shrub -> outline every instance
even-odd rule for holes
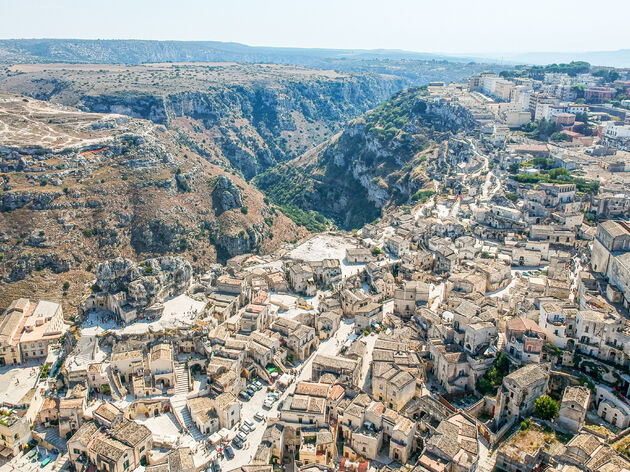
[[[536,415],[542,419],[549,420],[553,419],[558,414],[559,408],[558,403],[549,396],[548,395],[544,395],[536,399],[534,407]]]
[[[518,196],[516,193],[510,192],[506,192],[505,196],[506,196],[507,199],[515,203],[518,201]]]
[[[248,207],[246,206],[242,206],[241,209],[241,213],[246,215],[247,213],[248,215]]]
[[[67,281],[66,280],[63,284],[62,288],[65,292],[66,291],[69,289],[70,285],[71,284]]]
[[[424,203],[430,199],[435,193],[435,191],[429,190],[419,190],[419,191],[415,193],[412,197],[413,202],[414,201],[419,201],[422,203]]]

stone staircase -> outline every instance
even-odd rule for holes
[[[187,395],[189,392],[189,372],[185,365],[177,362],[175,364],[175,373],[176,377],[175,394],[176,396],[181,395]]]
[[[497,348],[499,352],[502,351],[505,346],[505,334],[503,333],[498,333],[497,346]]]
[[[171,404],[173,408],[173,412],[182,427],[192,436],[195,441],[201,441],[205,438],[194,423],[187,407],[186,397],[189,392],[189,383],[190,385],[189,371],[184,364],[176,362],[175,367],[176,382],[173,396],[171,398]]]

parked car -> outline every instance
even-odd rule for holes
[[[258,386],[260,385],[255,382],[251,382],[253,383],[249,384],[249,387],[257,391],[261,390],[262,386]]]
[[[254,415],[254,419],[261,422],[265,420],[265,416],[262,412],[258,412]]]
[[[225,451],[226,456],[227,454],[228,459],[230,459],[234,458],[234,452],[232,448],[228,445],[226,445],[224,449]]]
[[[273,406],[273,401],[271,401],[268,399],[266,399],[263,404],[263,408],[271,409]]]
[[[251,430],[250,429],[248,425],[244,424],[239,427],[239,431],[240,431],[247,435]]]
[[[254,395],[255,394],[255,390],[251,389],[253,388],[249,388],[245,390],[247,391],[246,392],[250,395],[250,397]]]
[[[255,423],[249,420],[244,420],[244,425],[246,425],[249,429],[251,431],[255,430],[256,427]]]
[[[240,438],[236,437],[232,440],[232,442],[233,446],[238,449],[242,449],[243,445],[243,443]]]
[[[254,381],[254,383],[258,388],[259,390],[263,388],[263,384],[259,380],[255,380],[257,381]]]
[[[239,393],[239,397],[245,401],[249,401],[251,399],[251,395],[249,395],[246,391],[242,391]]]
[[[218,460],[215,458],[213,461],[211,466],[212,472],[220,472],[221,470]]]
[[[241,431],[238,431],[236,437],[241,439],[242,442],[245,442],[247,439],[247,435]]]

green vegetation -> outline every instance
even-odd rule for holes
[[[513,175],[513,179],[520,183],[529,184],[536,184],[541,182],[563,184],[575,184],[578,191],[585,193],[591,193],[596,194],[599,188],[600,182],[593,180],[587,180],[583,178],[570,175],[566,169],[554,169],[549,173],[521,174]],[[553,173],[553,171],[559,171]]]
[[[550,420],[557,416],[559,409],[559,404],[548,395],[544,395],[536,399],[534,407],[537,416],[542,419]]]
[[[512,192],[506,192],[505,194],[506,198],[514,203],[516,203],[517,202],[519,198],[517,194]]]
[[[411,99],[422,89],[414,88],[407,91],[398,92],[392,98],[365,115],[366,128],[367,132],[375,136],[384,144],[388,144],[395,138],[402,144],[406,151],[415,152],[421,150],[422,144],[418,140],[412,139],[408,139],[412,137],[405,129],[415,119],[426,112],[426,101]]]
[[[51,363],[44,363],[40,368],[40,377],[43,379],[48,378],[52,365]]]
[[[527,136],[531,138],[540,140],[545,141],[550,138],[553,134],[559,131],[558,125],[554,122],[544,119],[537,122],[530,122],[524,125],[520,128],[525,134]]]
[[[620,78],[620,74],[617,70],[613,69],[603,69],[593,72],[593,76],[601,77],[603,78],[605,82],[607,82],[611,83]]]
[[[297,225],[306,227],[306,229],[312,232],[322,232],[327,230],[332,225],[332,221],[328,219],[318,212],[311,210],[306,211],[294,206],[288,205],[279,207],[283,213],[297,224]]]
[[[94,234],[94,230],[91,228],[85,228],[81,230],[83,236],[88,237],[92,237]]]
[[[376,257],[377,256],[383,253],[383,251],[378,247],[374,247],[372,250],[372,255]]]
[[[412,197],[413,202],[414,201],[418,201],[422,203],[424,203],[430,199],[435,193],[435,191],[429,190],[419,190],[419,191],[415,193]]]
[[[505,376],[509,373],[510,363],[505,353],[499,353],[493,366],[481,377],[477,383],[477,389],[482,395],[490,394],[495,395]]]
[[[522,431],[526,431],[530,429],[531,425],[531,419],[528,418],[526,419],[520,423],[520,430]]]
[[[517,68],[510,70],[502,71],[500,75],[507,78],[518,77],[530,77],[539,80],[543,79],[545,73],[565,73],[573,77],[583,73],[588,73],[592,67],[588,62],[580,61],[573,61],[569,63],[551,64],[543,66],[536,66]]]
[[[548,138],[552,141],[556,142],[567,141],[571,141],[572,139],[569,135],[563,132],[557,131],[559,132],[555,132]]]

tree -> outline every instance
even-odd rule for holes
[[[548,395],[544,395],[535,400],[535,412],[538,417],[542,419],[550,420],[558,415],[559,409],[559,404]]]
[[[556,141],[554,142],[561,141],[570,141],[572,138],[568,135],[566,133],[560,132],[555,132],[551,134],[550,139],[552,141]]]

